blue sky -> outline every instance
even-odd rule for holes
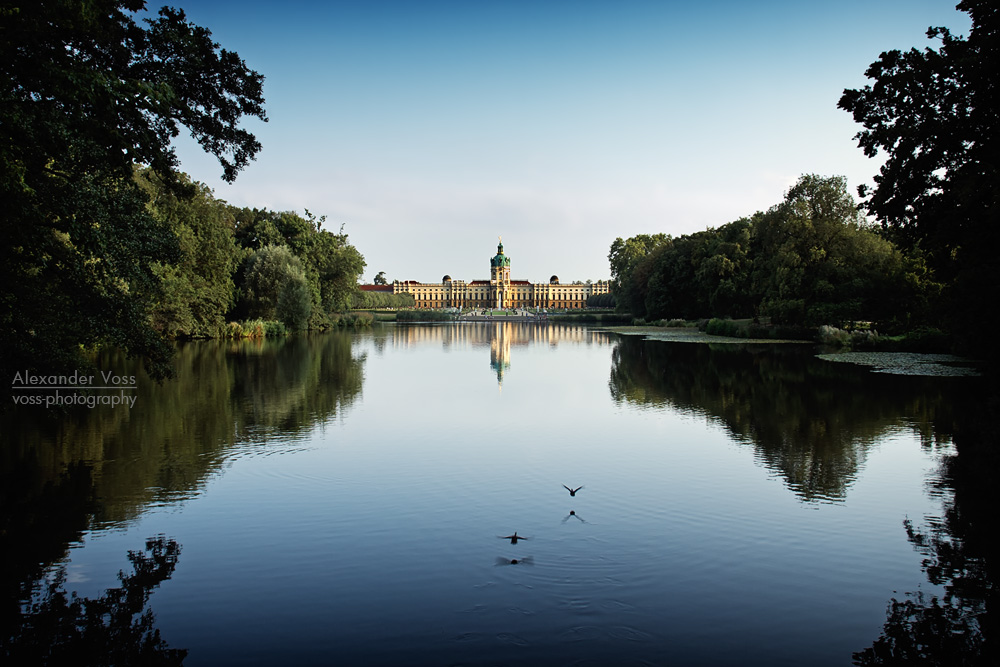
[[[248,122],[264,149],[232,186],[220,180],[221,168],[186,137],[177,142],[183,169],[232,204],[326,215],[328,229],[343,228],[366,259],[365,283],[381,270],[391,279],[438,281],[444,273],[463,280],[487,278],[498,235],[502,235],[514,278],[545,282],[554,273],[565,281],[609,278],[607,253],[614,238],[661,232],[678,235],[715,227],[774,205],[801,174],[846,175],[852,191],[877,173],[879,162],[865,157],[852,138],[859,128],[836,105],[843,89],[864,86],[866,68],[884,49],[934,46],[924,35],[928,25],[942,25],[967,35],[969,16],[954,9],[954,0],[845,0],[835,3],[789,2],[556,1],[258,2],[218,0],[176,0],[192,22],[210,28],[215,39],[264,76],[268,123]]]

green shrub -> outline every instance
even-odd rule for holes
[[[829,325],[822,325],[818,331],[818,341],[822,344],[837,347],[851,347],[851,334],[848,332]]]
[[[280,337],[289,334],[283,322],[271,320],[264,320],[259,319],[247,320],[240,322],[230,322],[224,329],[224,337],[233,339],[250,338]]]
[[[707,324],[705,328],[705,332],[712,335],[735,337],[740,335],[740,326],[731,320],[726,319],[712,318]]]
[[[356,328],[361,327],[371,327],[375,317],[370,313],[364,312],[360,312],[358,313],[350,313],[345,319],[349,320],[349,325]]]
[[[264,321],[264,337],[269,337],[267,338],[286,336],[288,331],[284,323],[280,321]]]

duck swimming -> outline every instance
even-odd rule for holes
[[[583,488],[585,488],[581,485],[582,486],[575,488],[577,489],[572,489],[569,487],[565,485],[563,485],[565,489],[569,492],[571,496],[575,496],[577,492]]]
[[[502,539],[509,539],[511,542],[511,544],[516,544],[520,540],[526,540],[530,538],[517,535],[516,531],[512,535],[506,536],[498,536]]]

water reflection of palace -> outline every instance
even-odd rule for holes
[[[490,347],[490,367],[497,376],[497,381],[501,386],[505,373],[511,367],[512,348],[540,345],[555,347],[561,344],[593,344],[598,341],[610,345],[610,335],[584,326],[552,324],[542,327],[532,323],[495,321],[491,322],[475,322],[437,326],[416,325],[412,326],[402,325],[394,329],[390,345],[399,348],[431,343],[445,346]]]
[[[512,341],[510,337],[503,335],[505,331],[501,328],[499,331],[500,335],[494,338],[490,342],[490,365],[497,376],[498,385],[502,388],[503,375],[510,366],[510,351]]]

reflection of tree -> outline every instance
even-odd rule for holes
[[[148,604],[151,591],[172,575],[181,548],[175,541],[159,536],[146,540],[145,553],[131,550],[127,556],[133,567],[133,573],[119,572],[120,587],[109,589],[100,598],[90,599],[67,594],[64,587],[67,572],[61,567],[48,582],[38,582],[38,593],[23,606],[19,627],[11,626],[12,631],[0,634],[0,655],[11,664],[180,665],[188,651],[169,648],[154,625],[155,616]]]
[[[364,359],[353,356],[350,333],[333,333],[274,341],[212,341],[181,344],[175,357],[175,378],[160,385],[147,379],[138,363],[113,350],[102,353],[97,367],[138,378],[134,407],[78,408],[55,420],[41,410],[22,410],[0,416],[0,428],[9,442],[0,451],[0,468],[13,470],[30,463],[31,473],[37,476],[31,488],[41,488],[46,481],[55,482],[73,462],[85,461],[94,470],[95,497],[102,499],[93,512],[98,525],[131,520],[147,502],[166,501],[195,494],[213,470],[218,470],[234,447],[266,447],[273,436],[287,436],[309,430],[315,423],[331,418],[353,403],[362,389]],[[24,497],[31,498],[33,491],[28,488]]]
[[[95,510],[94,487],[91,468],[81,463],[75,463],[55,479],[45,480],[36,461],[25,460],[12,467],[0,466],[0,553],[4,565],[0,577],[0,627],[15,627],[20,616],[19,601],[29,597],[33,582],[40,578],[46,563],[51,563],[64,556],[67,543],[78,541],[89,522],[89,515]]]
[[[943,518],[927,517],[925,529],[918,529],[909,519],[903,523],[909,540],[924,557],[923,567],[931,584],[944,587],[942,595],[908,594],[905,600],[890,600],[882,635],[868,648],[854,654],[855,665],[998,665],[997,622],[989,612],[997,607],[997,546],[995,508],[995,481],[1000,468],[1000,439],[996,435],[992,416],[998,413],[1000,400],[995,398],[990,401],[971,401],[963,403],[955,436],[957,453],[942,460],[941,473],[931,490],[943,500]]]
[[[947,600],[942,603],[935,595],[928,603],[925,594],[917,593],[913,598],[902,601],[893,599],[889,606],[883,635],[869,648],[854,654],[854,664],[859,665],[891,665],[895,666],[924,665],[958,666],[984,664],[973,658],[979,654],[982,638],[970,614]]]
[[[274,342],[270,348],[261,348],[261,341],[240,341],[231,344],[227,355],[240,363],[229,363],[233,380],[233,399],[239,409],[238,418],[257,429],[278,430],[283,434],[311,428],[315,421],[337,414],[340,408],[351,404],[361,390],[363,379],[362,368],[363,358],[353,357],[350,334],[336,333],[300,337]]]
[[[56,420],[42,410],[12,410],[0,415],[0,559],[0,626],[17,627],[21,613],[18,605],[27,599],[46,566],[66,556],[68,544],[79,541],[85,530],[132,520],[151,502],[171,502],[196,494],[213,472],[219,470],[234,449],[267,450],[275,439],[302,432],[334,416],[353,403],[362,390],[364,359],[353,356],[351,334],[336,333],[320,336],[303,336],[281,341],[198,342],[181,345],[175,358],[175,378],[160,384],[147,380],[139,364],[111,350],[102,352],[97,367],[138,378],[135,406],[71,410]]]
[[[724,424],[737,441],[753,443],[760,461],[780,474],[803,500],[842,499],[875,439],[907,418],[920,422],[945,409],[940,386],[927,385],[911,377],[902,382],[891,376],[872,377],[867,371],[817,360],[807,346],[753,345],[710,345],[651,341],[625,336],[616,344],[609,386],[614,400],[644,406],[671,405],[683,411],[704,414]],[[880,383],[877,392],[870,389],[873,382]]]

